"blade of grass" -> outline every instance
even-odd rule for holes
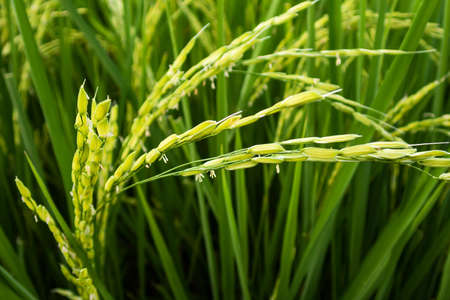
[[[448,252],[446,260],[443,269],[443,274],[441,280],[437,298],[437,300],[444,300],[450,298],[450,251],[446,251]]]
[[[16,300],[20,300],[23,298],[16,294],[16,292],[8,285],[2,279],[0,282],[0,298],[3,299]]]
[[[394,277],[398,264],[399,259],[402,257],[403,250],[408,242],[429,213],[436,203],[444,186],[442,183],[434,191],[432,195],[427,200],[427,202],[417,215],[411,225],[408,229],[403,235],[398,242],[392,252],[390,261],[387,266],[382,276],[383,280],[378,289],[377,295],[377,299],[387,299],[392,288],[394,281]]]
[[[252,65],[248,68],[248,72],[245,76],[240,92],[237,109],[240,109],[244,107],[244,104],[250,95],[253,84],[256,78],[252,73],[258,72],[260,67],[262,66]],[[270,6],[267,12],[264,17],[268,19],[274,16],[277,12],[281,3],[281,0],[274,0],[270,2]],[[255,49],[252,53],[251,58],[254,58],[262,54],[268,47],[268,43],[264,42],[260,42],[262,43],[258,43]]]
[[[237,208],[237,213],[238,225],[240,237],[243,260],[244,270],[247,275],[248,273],[248,262],[249,250],[248,221],[249,214],[248,203],[249,201],[246,186],[247,183],[244,170],[238,170],[235,175],[235,179]],[[241,136],[239,132],[237,132],[236,135],[235,149],[242,149],[242,143]]]
[[[372,57],[371,61],[369,73],[369,81],[366,96],[362,103],[370,105],[374,98],[376,94],[379,82],[380,75],[381,71],[381,67],[383,59],[383,56]],[[380,0],[378,4],[378,19],[376,28],[376,32],[374,44],[374,49],[380,49],[384,48],[384,44],[383,39],[384,34],[385,17],[387,4],[387,0]]]
[[[449,52],[450,44],[449,40],[450,32],[450,5],[449,1],[446,1],[444,11],[444,22],[443,20],[444,28],[443,37],[441,41],[440,58],[438,66],[438,71],[436,75],[437,80],[443,76],[448,72],[449,62]],[[442,110],[443,105],[445,90],[445,85],[440,85],[436,90],[433,103],[433,113],[436,115],[442,115]]]
[[[21,34],[25,47],[25,53],[30,66],[31,75],[39,100],[40,105],[44,114],[52,145],[63,181],[66,193],[71,190],[71,181],[70,177],[71,171],[71,156],[74,151],[73,136],[66,136],[64,133],[61,119],[59,117],[59,113],[57,109],[57,101],[50,87],[46,71],[34,38],[32,29],[26,13],[25,6],[23,0],[13,1],[13,9],[15,13]]]
[[[181,281],[172,258],[158,225],[157,224],[152,211],[146,200],[146,198],[140,186],[136,186],[138,200],[142,208],[151,233],[152,237],[154,241],[163,265],[164,269],[175,299],[188,299],[187,295]]]
[[[4,279],[6,281],[20,294],[24,297],[24,299],[34,300],[38,300],[31,292],[18,281],[5,269],[0,265],[0,274]]]
[[[360,165],[357,171],[357,175],[355,178],[355,184],[351,207],[350,235],[349,246],[349,277],[353,278],[359,266],[362,255],[362,249],[364,238],[364,234],[366,227],[366,217],[370,183],[371,171],[371,164]]]
[[[218,277],[217,268],[212,241],[211,231],[208,219],[207,210],[205,203],[204,196],[204,192],[200,191],[201,187],[197,182],[196,187],[197,191],[199,206],[202,231],[203,232],[208,264],[208,269],[210,278],[213,297],[214,300],[220,299],[219,294]]]
[[[292,263],[295,257],[295,242],[298,223],[298,215],[300,196],[300,187],[302,167],[302,163],[295,163],[294,176],[287,213],[287,217],[283,239],[281,254],[281,261],[278,290],[278,299],[285,299],[288,291],[290,276],[291,275]]]
[[[83,19],[78,12],[74,4],[71,0],[60,0],[61,5],[69,12],[70,16],[75,23],[79,28],[84,35],[86,39],[114,81],[121,87],[125,82],[121,75],[122,74],[119,69],[111,59],[108,55],[106,51],[101,45],[95,36],[95,32]]]
[[[9,95],[6,83],[4,79],[3,73],[1,70],[0,75],[0,100],[3,106],[0,112],[0,135],[4,140],[7,152],[11,153],[14,149],[13,130],[13,115],[12,110],[13,112],[12,100]],[[0,59],[0,65],[2,64],[1,57]]]
[[[327,5],[328,9],[329,21],[329,49],[341,49],[342,39],[342,30],[341,25],[342,27],[341,17],[342,19],[341,12],[341,0],[329,0]],[[339,70],[336,64],[331,62],[330,65],[330,73],[331,81],[336,82],[341,85],[340,74]],[[334,63],[334,58],[332,60]]]
[[[404,292],[400,294],[403,294],[405,298],[410,299],[414,298],[414,293],[421,285],[427,278],[429,280],[430,272],[434,272],[433,268],[436,264],[439,257],[448,247],[450,240],[450,222],[447,222],[444,227],[437,235],[433,242],[428,247],[427,251],[422,255],[420,260],[416,266],[411,274],[407,276],[408,279],[403,288]]]
[[[312,232],[310,241],[296,269],[292,284],[290,295],[293,297],[300,288],[303,279],[305,274],[305,264],[309,261],[316,243],[320,242],[318,238],[324,227],[329,221],[330,216],[340,205],[345,191],[353,176],[358,164],[350,163],[341,168],[336,177],[336,181],[329,189],[323,201],[323,209]],[[378,92],[373,104],[373,108],[378,110],[383,111],[388,107],[403,80],[407,74],[407,70],[413,57],[397,56],[394,60],[389,69],[387,75]],[[430,0],[432,1],[423,2],[414,19],[412,24],[405,37],[400,48],[402,50],[415,50],[425,29],[426,24],[430,18],[439,0]],[[362,133],[364,141],[359,142],[369,141],[373,134],[373,129],[365,128]]]
[[[126,97],[128,97],[135,108],[138,106],[138,102],[130,87],[130,81],[122,76],[122,72],[109,56],[96,37],[96,33],[82,17],[78,12],[74,3],[70,0],[60,0],[61,5],[68,11],[71,18],[83,34],[104,67],[114,81],[120,88],[122,92],[120,101],[119,102],[119,124],[121,124],[124,119]]]
[[[366,11],[366,0],[359,0],[359,13],[358,36],[358,48],[365,48],[365,37],[366,23],[365,19]],[[357,101],[362,103],[366,102],[362,98],[362,88],[363,68],[364,56],[360,56],[357,58],[357,62],[355,78],[355,87],[356,93],[355,93]]]
[[[36,291],[26,271],[25,266],[22,262],[19,257],[15,252],[14,249],[5,234],[2,228],[0,226],[0,260],[7,270],[8,269],[12,274],[11,275],[16,277],[19,282],[21,282],[32,295],[37,295]]]
[[[137,261],[138,265],[139,283],[139,297],[144,300],[145,296],[146,280],[145,255],[145,218],[143,210],[139,201],[138,200],[137,221],[136,225],[137,229]]]
[[[222,185],[224,188],[224,197],[227,220],[231,237],[231,241],[237,265],[239,278],[243,295],[242,296],[243,299],[250,299],[250,295],[248,287],[247,276],[243,265],[243,261],[239,236],[236,224],[230,191],[224,169],[221,172],[222,181]]]
[[[427,184],[423,185],[421,189],[416,188],[414,193],[409,197],[408,201],[402,209],[396,211],[392,216],[388,224],[384,227],[383,231],[377,241],[368,254],[365,259],[358,274],[352,282],[342,298],[345,299],[366,299],[372,292],[386,267],[389,265],[393,250],[398,241],[402,239],[404,233],[413,222],[415,217],[421,208],[426,202],[430,194],[438,181],[428,178]],[[421,175],[429,177],[424,174]]]
[[[10,74],[3,74],[13,107],[17,113],[21,136],[23,141],[25,150],[29,153],[31,159],[36,167],[37,171],[43,176],[44,172],[39,158],[37,149],[32,137],[32,131],[30,123],[28,117],[25,112],[22,101],[19,95],[14,77]]]

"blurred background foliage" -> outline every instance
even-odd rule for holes
[[[185,293],[191,299],[245,299],[245,288],[256,299],[275,297],[279,299],[450,299],[450,207],[449,186],[415,169],[393,164],[355,164],[299,163],[282,165],[279,175],[271,165],[233,173],[220,172],[217,179],[197,183],[191,178],[168,178],[141,186],[141,194],[151,206],[156,223],[173,261]],[[26,150],[44,180],[64,217],[71,225],[72,211],[69,199],[71,161],[75,148],[76,94],[84,80],[89,94],[103,100],[107,95],[119,106],[120,133],[126,135],[138,108],[179,51],[205,24],[210,23],[185,64],[190,67],[219,47],[265,20],[284,11],[298,2],[279,0],[161,0],[157,1],[69,0],[0,0],[0,72],[0,299],[59,299],[55,288],[72,289],[59,270],[61,256],[45,225],[36,222],[20,200],[12,181],[18,175],[31,189],[39,203],[44,201],[24,155]],[[361,56],[350,58],[277,58],[265,63],[248,66],[237,64],[229,74],[222,74],[186,97],[180,110],[172,110],[151,127],[151,134],[145,146],[150,149],[171,133],[180,132],[204,120],[222,118],[238,110],[251,114],[305,88],[300,83],[271,80],[257,73],[269,71],[308,75],[339,85],[345,97],[385,112],[404,97],[415,93],[428,84],[447,75],[449,61],[450,5],[447,0],[321,0],[294,19],[268,32],[267,38],[246,54],[246,59],[288,48],[335,49],[366,48],[370,49],[437,50],[431,53],[401,56]],[[172,298],[177,294],[168,283],[168,274],[161,262],[154,230],[148,228],[147,219],[136,198],[140,194],[132,190],[123,194],[114,209],[108,235],[106,265],[99,272],[102,281],[114,299]],[[168,165],[161,163],[138,174],[141,179],[186,162],[261,143],[302,136],[323,136],[342,133],[362,133],[368,140],[382,138],[324,102],[268,118],[253,126],[196,143],[194,148],[184,147],[170,153]],[[419,97],[420,101],[388,130],[450,113],[448,77]],[[232,197],[247,287],[239,281],[227,221],[220,204]],[[450,141],[448,120],[431,127],[418,128],[401,136],[410,144]],[[450,149],[445,145],[424,146],[420,149]],[[211,210],[218,205],[218,214]]]

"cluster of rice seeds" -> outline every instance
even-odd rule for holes
[[[113,170],[114,161],[113,160],[113,153],[117,143],[118,133],[118,105],[112,106],[109,121],[109,135],[106,137],[102,153],[101,165],[102,167],[99,174],[97,197],[97,203],[96,205],[97,209],[102,208],[101,213],[97,214],[97,223],[99,227],[98,232],[98,237],[100,248],[103,248],[105,241],[105,237],[108,214],[108,208],[111,204],[111,200],[107,195],[105,191],[105,184],[109,175]]]
[[[104,185],[108,177],[109,173],[113,171],[113,167],[114,163],[113,158],[113,153],[117,143],[118,133],[119,130],[117,122],[118,122],[118,106],[114,105],[111,109],[109,120],[109,135],[106,137],[105,142],[103,147],[101,163],[102,167],[99,174],[98,189],[97,197],[100,202],[103,198],[104,194]],[[99,201],[97,205],[102,205]]]
[[[381,49],[365,49],[359,48],[357,49],[347,49],[329,50],[315,51],[299,49],[289,49],[262,56],[259,56],[253,59],[249,59],[242,62],[244,65],[248,65],[258,63],[265,61],[270,61],[277,57],[286,57],[297,58],[312,57],[316,58],[325,57],[336,57],[338,62],[341,57],[372,56],[389,55],[404,55],[411,54],[426,53],[431,52],[427,50],[421,51],[405,51],[401,50]]]
[[[295,17],[297,13],[316,3],[312,1],[305,1],[292,7],[282,14],[267,20],[259,24],[251,31],[246,32],[232,41],[229,45],[221,47],[185,72],[181,72],[180,68],[186,57],[192,48],[198,35],[192,39],[175,60],[168,72],[157,82],[149,97],[144,102],[138,111],[138,115],[133,121],[130,134],[125,140],[122,150],[121,160],[125,160],[131,151],[139,144],[148,128],[153,121],[164,113],[170,108],[176,108],[182,97],[191,93],[202,83],[209,79],[213,80],[218,73],[231,68],[235,63],[239,61],[247,50],[251,49],[253,45],[260,41],[259,37],[270,28],[284,23]],[[165,92],[172,87],[176,87],[174,91],[167,94]]]
[[[390,122],[394,124],[401,120],[406,113],[412,109],[426,96],[433,90],[441,84],[446,81],[450,74],[448,73],[438,80],[432,82],[426,85],[414,94],[410,96],[404,98],[400,101],[386,114],[385,121]]]
[[[72,193],[74,206],[75,218],[76,237],[80,240],[81,244],[86,251],[89,258],[92,259],[94,255],[93,248],[94,223],[93,218],[95,211],[93,203],[94,188],[97,182],[102,157],[103,147],[106,139],[110,134],[108,114],[110,108],[111,100],[107,99],[97,104],[92,98],[90,119],[87,114],[88,104],[88,97],[82,85],[79,91],[77,103],[78,109],[75,125],[77,132],[77,147],[72,164],[72,176],[73,184]]]
[[[315,21],[315,30],[316,42],[315,49],[319,49],[323,48],[327,45],[329,36],[327,24],[328,22],[328,14]],[[354,25],[359,23],[355,18],[354,20],[355,4],[353,0],[342,2],[341,8],[343,27],[343,29],[353,29]],[[281,56],[275,56],[268,62],[265,68],[268,72],[275,72],[283,69],[288,65],[292,64],[293,60],[299,57]],[[271,78],[269,77],[258,77],[255,82],[256,88],[250,98],[249,103],[251,106],[254,102],[261,94]],[[305,48],[308,40],[308,31],[306,31],[301,34],[299,39],[293,41],[289,49],[296,49]],[[326,86],[322,86],[320,82],[316,87],[326,90]],[[274,52],[280,52],[279,48]],[[317,58],[323,58],[321,55]]]
[[[29,189],[17,178],[15,179],[16,185],[24,203],[35,215],[36,221],[40,220],[46,223],[49,229],[58,245],[58,247],[68,265],[71,269],[71,271],[64,265],[59,265],[64,276],[77,287],[79,293],[83,299],[90,299],[95,300],[99,299],[98,293],[92,281],[86,268],[82,265],[81,261],[71,247],[67,240],[66,236],[60,231],[53,218],[45,207],[41,205],[38,205],[32,197]]]
[[[279,164],[283,162],[296,162],[300,161],[323,162],[353,162],[372,161],[405,164],[409,165],[415,163],[428,167],[442,167],[446,168],[450,167],[450,153],[440,150],[434,150],[417,152],[417,149],[412,147],[406,143],[399,141],[381,141],[347,147],[339,149],[315,147],[305,147],[298,150],[287,150],[282,146],[290,146],[310,143],[325,144],[352,141],[360,135],[347,134],[341,135],[322,137],[311,137],[294,139],[276,143],[256,145],[249,148],[240,150],[217,158],[210,159],[201,165],[189,168],[175,173],[174,175],[187,176],[196,175],[199,180],[203,177],[199,175],[208,171],[212,175],[216,169],[234,170],[254,167],[258,164]],[[443,180],[450,180],[448,173],[444,173],[437,178]]]
[[[355,14],[355,7],[354,1],[346,1],[341,5],[342,14],[343,30],[353,30],[357,29],[359,21],[359,15]],[[328,16],[326,15],[315,21],[316,41],[315,49],[321,49],[327,44],[329,35],[327,26],[328,20]],[[397,12],[392,13],[388,13],[386,17],[386,25],[391,29],[402,29],[410,27],[411,23],[411,14],[406,20],[404,16],[399,17]],[[286,66],[292,63],[292,61],[298,57],[286,57],[274,57],[270,60],[265,69],[271,72],[281,70]],[[266,77],[258,77],[255,82],[255,86],[257,87],[251,96],[249,103],[253,104],[256,99],[261,95],[270,78]],[[443,35],[443,29],[439,27],[437,23],[427,23],[425,33],[434,38],[442,39]],[[306,31],[301,34],[299,39],[295,40],[289,48],[293,49],[305,48],[308,38],[308,31]],[[366,9],[366,22],[372,25],[368,28],[375,28],[378,16],[375,12]],[[425,49],[432,51],[429,55],[433,55],[437,53],[436,49],[431,47]],[[277,47],[276,52],[281,51]],[[368,53],[370,56],[372,53]]]
[[[150,165],[161,157],[165,162],[167,158],[164,153],[182,145],[182,144],[194,142],[204,138],[214,136],[225,130],[229,130],[249,125],[264,117],[274,114],[288,108],[292,108],[305,105],[314,102],[321,101],[331,93],[323,94],[312,91],[301,92],[290,96],[268,108],[261,110],[253,115],[247,116],[242,118],[240,114],[233,114],[218,122],[213,120],[208,120],[201,123],[189,130],[181,134],[173,134],[167,137],[154,149],[137,157],[138,154],[137,150],[130,153],[128,155],[114,172],[108,179],[105,184],[105,191],[110,192],[114,186],[117,186],[126,180],[135,172],[144,165]]]
[[[328,30],[327,26],[328,20],[328,15],[323,15],[320,19],[316,20],[314,25],[316,32],[316,38],[317,42],[316,49],[321,48],[321,45],[325,45],[328,38]],[[295,58],[287,57],[274,57],[271,61],[266,64],[265,69],[269,74],[276,73],[277,70],[281,70],[292,63]],[[254,84],[255,88],[254,91],[250,97],[248,102],[250,106],[253,105],[254,101],[259,97],[267,86],[268,82],[273,77],[269,76],[257,77]],[[299,39],[294,40],[290,47],[293,48],[305,48],[308,40],[308,31],[305,31],[301,34]],[[346,0],[342,5],[343,21],[348,20],[350,16],[348,14],[353,14],[353,1]],[[289,30],[285,39],[289,38],[291,33]],[[277,47],[276,52],[281,51],[282,47]],[[286,78],[281,80],[287,80]],[[327,88],[322,87],[323,89]]]
[[[408,132],[424,131],[434,127],[440,127],[440,126],[448,128],[450,127],[450,114],[446,114],[440,117],[423,120],[417,121],[412,122],[402,127],[396,129],[392,134],[393,136],[397,136],[402,135]],[[448,129],[444,131],[449,135],[450,135],[450,131]]]

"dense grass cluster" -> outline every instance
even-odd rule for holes
[[[149,1],[1,0],[0,5],[0,97],[2,105],[0,117],[0,299],[268,299],[450,299],[450,152],[450,75],[449,70],[450,2],[443,0],[323,0],[317,1],[239,0],[161,0]]]

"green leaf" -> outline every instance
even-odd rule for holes
[[[0,276],[4,278],[4,280],[10,284],[11,286],[15,290],[26,299],[31,300],[38,300],[38,298],[34,296],[31,292],[12,276],[6,269],[1,266],[0,267]],[[0,290],[1,290],[5,291],[0,286]],[[9,291],[8,294],[12,294]]]
[[[175,299],[179,300],[184,299],[188,299],[180,278],[176,269],[171,255],[165,242],[161,232],[158,226],[154,217],[151,209],[147,202],[143,191],[140,185],[136,186],[138,199],[139,203],[143,210],[151,233],[152,237],[154,241],[163,265],[164,270],[175,298]]]
[[[19,95],[14,77],[10,74],[5,74],[4,77],[13,106],[18,116],[18,121],[20,129],[20,133],[23,141],[25,150],[29,153],[30,157],[38,172],[42,177],[44,174],[43,169],[39,158],[37,149],[33,139],[31,126],[28,117],[25,112],[22,101]]]
[[[74,151],[73,136],[66,136],[63,129],[63,125],[61,121],[56,98],[50,86],[45,67],[39,52],[30,23],[26,14],[26,9],[23,0],[12,1],[13,7],[24,44],[25,53],[30,67],[31,76],[39,99],[39,103],[42,109],[45,119],[58,166],[61,173],[66,192],[70,191],[71,187],[71,161]]]

